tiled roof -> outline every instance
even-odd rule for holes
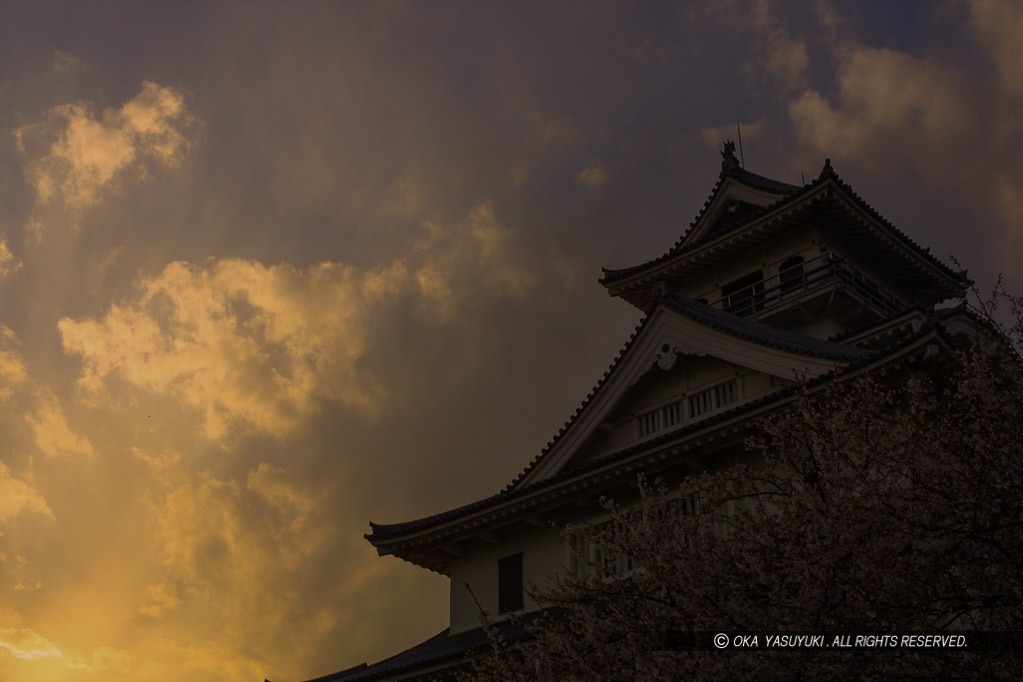
[[[486,506],[507,496],[509,492],[525,473],[525,471],[499,493],[467,505],[409,522],[394,524],[378,524],[370,522],[372,533],[365,538],[384,538],[399,534],[415,528],[423,527],[462,515]],[[597,383],[551,441],[543,449],[540,454],[526,467],[526,472],[552,447],[589,403],[613,373],[650,317],[644,317],[635,328],[627,341]]]
[[[741,201],[736,203],[732,210],[727,210],[705,234],[700,238],[699,242],[708,241],[716,237],[727,233],[765,213],[767,208]]]
[[[850,185],[843,181],[834,170],[829,159],[825,159],[825,163],[819,176],[811,183],[810,187],[815,187],[829,179],[839,186],[849,198],[853,199],[856,204],[887,229],[902,242],[923,256],[932,264],[951,277],[960,281],[967,286],[972,283],[965,270],[957,271],[933,256],[930,248],[923,247],[891,223],[881,214],[857,194]]]
[[[610,378],[645,325],[651,317],[645,316],[637,326],[626,343],[614,359],[602,376],[569,418],[541,451],[504,490],[508,490],[516,486],[535,465],[551,450],[590,403]]]
[[[574,467],[565,469],[550,477],[522,486],[510,485],[497,494],[457,508],[412,521],[394,524],[371,524],[373,532],[367,539],[384,540],[433,526],[443,522],[463,517],[501,502],[524,496],[529,493],[591,470],[626,459],[639,452],[715,424],[778,399],[791,391],[791,388],[786,388],[722,412],[717,413],[705,419],[689,423],[679,428],[642,441],[626,448]],[[516,480],[520,480],[542,457],[537,457]]]
[[[709,234],[696,241],[687,242],[688,235],[705,213],[726,177],[734,177],[741,182],[773,191],[785,192],[786,196],[759,212],[753,212],[747,220],[735,222],[729,225],[729,231],[733,231],[756,220],[766,213],[796,202],[828,181],[832,181],[850,199],[900,241],[947,275],[966,284],[970,283],[966,273],[954,270],[933,256],[929,249],[921,246],[892,224],[864,200],[846,183],[840,178],[827,158],[821,172],[815,180],[801,188],[758,176],[741,169],[723,172],[701,212],[685,234],[665,253],[645,263],[622,269],[604,269],[600,282],[606,286],[633,274],[653,267],[669,260],[678,254],[691,249],[708,240]],[[725,234],[724,230],[714,229],[714,236]]]
[[[677,293],[669,292],[662,300],[672,309],[704,324],[739,337],[756,341],[764,345],[820,357],[849,360],[868,357],[870,352],[843,344],[831,343],[793,332],[772,327],[713,307]],[[635,331],[608,370],[571,417],[541,452],[509,486],[514,486],[535,466],[560,439],[605,383],[641,329],[642,323]]]
[[[469,653],[481,651],[489,645],[489,638],[481,628],[451,636],[448,629],[418,645],[373,665],[361,664],[350,669],[315,679],[308,682],[368,682],[445,664],[463,657]],[[472,504],[429,518],[398,525],[407,531],[429,523],[438,518],[460,516],[504,498],[509,498],[607,464],[614,461],[627,459],[638,451],[667,442],[694,430],[728,419],[738,414],[787,398],[797,391],[798,387],[792,386],[777,391],[713,416],[705,421],[693,423],[601,458],[559,473],[554,477],[514,490],[506,489],[498,494]],[[824,374],[804,384],[811,389],[841,376],[846,376],[869,365],[871,360],[881,360],[874,354],[869,354],[848,366],[839,374]],[[500,622],[495,625],[501,637],[507,641],[515,641],[528,636],[528,629],[520,623]],[[892,355],[925,337],[933,330],[926,326],[917,332],[903,335],[900,342],[886,349],[886,355]],[[955,308],[934,310],[934,318],[941,321],[963,311],[962,305]],[[943,337],[938,327],[938,337]]]
[[[467,505],[409,522],[394,524],[378,524],[370,522],[372,533],[365,537],[386,538],[412,529],[411,524],[421,527],[453,518],[486,506],[506,496],[515,485],[550,449],[556,443],[604,385],[612,375],[649,319],[646,315],[635,328],[627,341],[602,376],[558,432],[515,480],[499,493]]]
[[[729,169],[723,169],[702,208],[686,230],[666,253],[642,264],[619,269],[601,268],[604,274],[600,281],[606,283],[621,279],[633,273],[666,261],[679,252],[690,248],[714,236],[726,233],[754,220],[768,210],[779,205],[795,194],[803,192],[804,188],[768,178],[748,171],[740,167]],[[692,230],[703,218],[721,189],[724,182],[727,178],[732,178],[745,185],[764,190],[784,194],[785,198],[766,207],[757,207],[750,205],[733,219],[725,218],[707,235],[702,239],[689,244],[685,243]]]
[[[367,682],[384,679],[423,668],[432,667],[464,658],[466,654],[483,650],[490,645],[489,637],[481,627],[476,629],[453,635],[446,629],[437,635],[407,650],[372,665],[363,664],[335,673],[313,679],[307,682]],[[494,625],[502,639],[509,642],[521,639],[527,635],[527,630],[522,624],[504,621]]]
[[[785,391],[769,395],[695,422],[577,467],[562,471],[551,477],[525,485],[519,485],[522,480],[547,454],[606,383],[649,318],[644,318],[602,378],[558,433],[515,479],[511,484],[497,494],[454,509],[412,521],[394,524],[370,524],[372,532],[366,539],[384,540],[465,516],[503,501],[514,498],[591,468],[598,468],[619,458],[625,458],[640,450],[708,426],[775,399]],[[847,361],[863,361],[875,356],[874,352],[848,345],[831,342],[776,328],[729,313],[677,294],[669,294],[664,300],[669,307],[702,323],[742,338],[754,340],[765,345],[804,354]]]
[[[663,297],[664,302],[672,309],[692,319],[735,336],[756,342],[763,345],[802,354],[831,359],[846,360],[864,359],[874,355],[872,351],[845,344],[815,338],[796,332],[776,327],[722,310],[677,293],[671,292]]]
[[[673,310],[711,327],[767,346],[818,357],[857,362],[869,359],[874,352],[845,344],[817,339],[764,324],[705,305],[682,295],[670,293],[660,299]],[[524,477],[537,466],[560,440],[613,374],[650,317],[644,317],[602,377],[555,436],[508,486],[496,495],[450,510],[416,520],[394,524],[370,524],[372,532],[365,537],[372,540],[385,540],[461,517],[561,479],[576,470],[560,472],[553,477],[524,486],[520,485]],[[694,224],[698,222],[718,191],[725,178],[734,177],[741,182],[770,191],[789,192],[788,196],[764,210],[770,210],[793,201],[830,181],[895,236],[924,256],[934,265],[965,284],[969,282],[964,273],[956,272],[936,259],[891,224],[858,196],[837,176],[827,159],[820,175],[811,183],[802,188],[766,178],[735,167],[723,170],[714,190]],[[636,447],[648,447],[660,441],[662,437],[676,437],[690,427],[702,427],[715,420],[761,403],[754,401],[706,420],[643,442]],[[621,271],[605,271],[605,284],[612,275],[616,278],[665,260],[679,251],[685,240],[684,235],[668,253],[648,263]],[[607,457],[615,457],[633,452],[631,448]],[[592,463],[608,463],[606,457]]]

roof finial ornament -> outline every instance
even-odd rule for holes
[[[722,163],[722,173],[727,173],[740,167],[739,160],[736,158],[735,153],[736,146],[734,141],[729,140],[724,142],[723,146],[723,150],[721,153],[723,158]]]
[[[820,180],[830,176],[834,176],[835,172],[831,165],[831,159],[826,157],[824,165],[819,176]]]

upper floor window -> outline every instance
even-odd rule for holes
[[[737,401],[739,392],[738,379],[730,379],[727,381],[680,398],[656,408],[640,414],[636,418],[639,438],[643,438],[664,431],[688,421],[718,410]]]
[[[696,393],[689,398],[690,415],[694,418],[719,409],[736,401],[736,381],[732,380],[727,382]]]
[[[520,552],[498,560],[498,613],[504,613],[523,609],[524,582],[523,577],[523,553]]]
[[[683,400],[679,399],[669,404],[641,415],[638,419],[639,437],[644,437],[683,422]]]
[[[759,311],[763,306],[764,298],[763,293],[764,289],[763,274],[761,270],[757,271],[722,285],[722,294],[725,304],[725,310],[740,315],[747,315]]]
[[[781,262],[779,266],[779,272],[778,276],[780,293],[785,294],[803,287],[806,280],[804,258],[801,256],[793,256]]]

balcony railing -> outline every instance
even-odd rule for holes
[[[735,291],[708,304],[715,307],[743,316],[753,316],[814,291],[821,290],[837,284],[846,288],[864,303],[885,317],[895,314],[904,308],[897,298],[849,264],[846,260],[830,253],[822,255],[781,270],[775,275]]]

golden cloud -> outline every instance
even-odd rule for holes
[[[12,656],[25,660],[30,660],[42,658],[63,658],[63,653],[50,641],[28,628],[6,628],[0,630],[0,649],[6,649]]]
[[[376,302],[391,295],[408,277],[400,265],[377,273],[325,262],[302,271],[287,265],[269,266],[234,258],[199,266],[181,262],[170,263],[156,278],[142,281],[138,298],[123,305],[114,305],[101,320],[59,321],[66,352],[81,354],[85,364],[81,385],[94,393],[102,388],[104,380],[115,374],[134,385],[159,393],[168,393],[203,412],[208,437],[223,437],[231,424],[243,424],[270,435],[283,436],[315,408],[316,398],[335,398],[355,408],[372,412],[380,393],[373,379],[361,372],[356,363],[366,348],[365,317]]]
[[[0,564],[4,564],[3,579],[0,583],[16,592],[33,592],[42,588],[42,583],[37,574],[28,564],[27,560],[20,554],[10,557],[0,552]],[[3,487],[0,483],[0,492]],[[47,507],[46,512],[50,512]]]
[[[593,188],[598,188],[606,182],[607,178],[607,174],[603,164],[598,161],[588,165],[577,174],[575,181],[580,184]]]
[[[141,280],[134,297],[113,306],[101,319],[59,320],[65,352],[83,356],[83,371],[78,384],[95,401],[117,380],[174,398],[201,412],[207,437],[221,439],[234,427],[243,426],[267,435],[283,437],[319,408],[320,400],[334,400],[368,415],[376,414],[386,393],[380,380],[361,362],[371,350],[378,318],[405,299],[429,308],[431,319],[451,319],[471,297],[522,296],[540,277],[514,242],[513,233],[498,222],[491,204],[482,202],[457,224],[425,221],[423,236],[412,243],[410,255],[373,270],[328,261],[301,270],[286,264],[271,266],[239,259],[214,260],[202,265],[174,261],[153,278]]]
[[[24,511],[37,513],[52,518],[53,514],[44,497],[30,485],[12,476],[10,470],[6,464],[0,461],[0,521],[4,521]]]
[[[40,387],[37,394],[38,402],[33,412],[26,415],[25,419],[35,435],[35,445],[48,456],[67,455],[93,456],[94,452],[93,446],[86,438],[73,432],[68,425],[63,411],[55,395],[48,388]]]
[[[87,438],[76,433],[69,425],[60,401],[51,389],[39,383],[29,375],[25,362],[18,347],[18,339],[12,330],[0,324],[0,404],[3,408],[0,418],[8,422],[4,425],[8,444],[29,453],[33,445],[46,456],[92,456],[95,449]],[[30,440],[19,440],[17,422],[27,425]]]
[[[127,679],[121,676],[128,671],[133,658],[129,653],[115,647],[105,646],[95,649],[87,659],[64,650],[50,639],[29,628],[21,627],[9,628],[0,628],[0,662],[7,656],[3,670],[9,682],[33,682],[40,680],[57,682],[88,679],[120,680]],[[131,672],[135,673],[134,679],[164,679],[140,674],[146,671],[131,665]]]
[[[572,141],[581,136],[581,130],[571,118],[538,111],[534,111],[527,115],[527,120],[530,125],[534,138],[541,144],[560,144]]]
[[[139,95],[118,109],[108,108],[96,117],[85,103],[65,104],[50,110],[41,122],[21,126],[14,131],[16,143],[26,158],[25,175],[35,190],[38,203],[43,204],[60,199],[69,208],[84,208],[98,201],[101,192],[129,171],[145,177],[149,161],[171,166],[178,164],[191,143],[185,136],[193,118],[185,107],[184,95],[177,90],[146,81]]]
[[[21,266],[21,262],[10,252],[5,240],[0,240],[0,282],[7,277],[16,273]]]
[[[294,597],[303,573],[318,562],[331,532],[326,519],[316,512],[321,497],[295,481],[287,470],[263,462],[249,471],[244,483],[168,465],[179,460],[176,455],[154,456],[137,450],[135,457],[148,463],[160,483],[148,496],[146,516],[162,568],[156,580],[146,588],[146,600],[138,609],[144,618],[189,624],[191,635],[160,643],[146,660],[174,665],[166,649],[188,650],[188,662],[204,679],[245,679],[240,670],[255,674],[269,664],[260,660],[254,642],[278,651],[283,641],[299,658],[286,657],[294,667],[311,642],[336,624],[336,604],[325,602],[312,607]],[[305,623],[301,632],[292,627],[298,619]],[[339,584],[353,580],[348,576],[339,576]]]
[[[257,468],[249,473],[246,488],[253,492],[279,512],[290,515],[297,521],[303,520],[307,514],[311,512],[314,506],[314,500],[308,496],[300,493],[289,481],[287,471],[264,462],[259,464]]]
[[[995,64],[1000,78],[1003,91],[1014,96],[1023,95],[1023,52],[1019,47],[1023,42],[1023,8],[1019,3],[1008,0],[973,0],[969,3],[971,20],[978,35],[979,43],[988,50]]]
[[[868,143],[893,132],[918,131],[930,139],[960,134],[969,128],[972,116],[962,99],[957,85],[947,69],[940,64],[886,48],[850,47],[848,56],[840,70],[838,78],[840,107],[835,108],[818,92],[809,89],[790,104],[790,113],[803,138],[817,148],[838,155],[851,156],[867,151]]]
[[[84,70],[84,66],[80,60],[74,56],[60,50],[53,50],[50,73],[53,75],[65,76],[74,74]]]
[[[23,361],[17,349],[17,338],[13,331],[0,323],[0,404],[7,402],[12,396],[15,388],[26,383],[29,378]]]
[[[784,23],[777,18],[770,3],[765,0],[759,0],[752,6],[751,17],[760,39],[759,46],[757,50],[758,60],[755,65],[784,86],[792,88],[800,86],[804,80],[809,63],[805,40],[794,38],[790,33]]]
[[[165,611],[171,610],[180,605],[181,601],[177,594],[175,588],[164,583],[154,585],[150,585],[147,589],[147,593],[152,601],[140,608],[140,614],[157,618],[161,617]]]

